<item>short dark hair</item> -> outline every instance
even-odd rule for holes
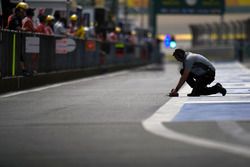
[[[185,55],[185,51],[182,49],[176,49],[173,54],[173,56],[180,55]]]

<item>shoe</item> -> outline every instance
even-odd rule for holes
[[[226,95],[227,91],[220,83],[216,83],[216,85],[215,85],[218,89],[219,93],[221,93],[224,97]]]

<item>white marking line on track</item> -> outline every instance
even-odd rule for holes
[[[45,86],[37,88],[21,91],[10,93],[4,94],[6,95],[1,95],[0,98],[6,98],[16,96],[18,95],[30,93],[37,92],[45,90],[52,88],[54,88],[67,85],[74,84],[81,82],[92,81],[98,79],[109,78],[121,75],[126,74],[130,71],[127,70],[123,70],[125,71],[117,72],[113,73],[100,76],[93,77],[80,79],[72,81],[64,82],[60,83],[47,86]]]
[[[151,121],[154,122],[169,122],[178,114],[180,110],[177,110],[178,107],[180,109],[183,104],[187,99],[187,97],[178,97],[178,99],[174,97],[175,98],[170,99],[167,103],[158,109],[150,118]]]
[[[168,139],[178,141],[189,144],[207,148],[210,149],[215,149],[221,151],[223,151],[229,153],[240,155],[245,157],[250,158],[250,147],[248,147],[241,145],[231,144],[223,142],[213,141],[215,140],[210,140],[194,136],[186,135],[188,134],[179,133],[168,128],[161,123],[159,122],[153,122],[150,120],[145,120],[147,121],[143,121],[142,125],[147,131],[154,134]]]
[[[250,144],[250,134],[246,131],[240,126],[235,122],[233,121],[227,121],[219,122],[218,120],[217,124],[220,128],[221,129],[227,134],[228,134],[234,138],[245,143]]]
[[[155,121],[157,120],[161,122],[169,122],[181,111],[176,109],[180,109],[183,104],[187,101],[188,97],[185,95],[184,96],[174,97],[169,100],[166,104],[161,107],[155,112],[153,116],[151,116],[151,119]],[[192,89],[189,86],[185,84],[183,88],[179,91],[179,95],[184,94],[187,94]],[[172,107],[169,107],[170,106]]]
[[[23,91],[13,92],[15,93],[10,93],[0,96],[1,98],[5,98],[19,95],[28,93],[37,92],[48,89],[53,88],[59,87],[63,85],[63,83],[59,84],[55,84],[48,86],[37,88]]]
[[[250,102],[248,101],[226,101],[220,100],[222,101],[188,101],[184,103],[187,104],[223,104],[221,103],[226,104],[249,104]]]
[[[165,122],[169,122],[179,113],[182,106],[188,100],[188,97],[180,97],[178,98],[172,98],[164,105],[157,110],[151,117],[147,119],[142,122],[142,125],[146,131],[147,131],[158,136],[166,138],[172,140],[179,141],[185,143],[202,147],[210,149],[213,149],[225,152],[243,156],[249,158],[250,158],[250,147],[248,146],[238,144],[234,144],[207,139],[177,132],[172,130],[165,125],[162,124]],[[245,138],[240,140],[246,140],[249,136],[242,130],[240,126],[239,127],[235,121],[234,125],[230,125],[231,127],[234,126],[234,130],[241,130],[241,132],[245,134]],[[219,102],[214,101],[210,102],[203,101],[199,102],[196,102],[197,104],[202,103],[222,103],[222,101],[217,101]],[[229,125],[224,125],[224,132],[225,131],[229,133],[232,133],[228,131],[231,131]],[[236,63],[237,66],[246,71],[244,67],[239,65],[239,63]],[[244,101],[242,102],[237,101],[233,101],[231,102],[240,103],[244,103]],[[218,125],[222,128],[223,125]],[[234,134],[230,134],[235,136],[236,131]],[[185,89],[187,89],[187,86],[185,86]],[[230,102],[232,101],[227,101]]]
[[[194,145],[211,149],[215,149],[221,151],[223,151],[229,153],[240,155],[245,157],[250,158],[250,147],[243,145],[234,144],[212,140],[207,139],[189,135],[177,132],[170,129],[167,126],[163,125],[163,122],[169,122],[177,115],[180,110],[180,109],[183,104],[188,99],[184,97],[182,98],[173,98],[171,99],[151,116],[151,117],[147,119],[142,122],[142,127],[143,125],[144,129],[151,133],[161,137]]]

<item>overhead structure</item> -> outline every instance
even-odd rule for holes
[[[151,30],[154,37],[156,34],[156,25],[157,19],[156,15],[159,14],[196,14],[209,15],[213,14],[220,15],[221,17],[221,21],[223,24],[223,16],[225,12],[225,1],[223,0],[156,0],[149,0],[149,7],[148,5],[149,11],[149,27]]]

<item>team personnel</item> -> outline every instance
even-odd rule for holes
[[[26,11],[26,16],[22,21],[22,30],[26,32],[36,33],[36,29],[34,25],[33,19],[34,13],[34,9],[30,8],[29,7]],[[32,74],[35,75],[37,74],[39,61],[39,54],[35,53],[32,53],[31,58],[31,66]]]
[[[39,23],[37,27],[36,28],[36,32],[43,34],[46,34],[46,16],[44,15],[40,15],[38,19],[39,19]]]
[[[26,15],[26,11],[28,8],[28,4],[23,2],[21,2],[17,4],[14,10],[14,14],[13,14],[8,17],[8,21],[7,26],[6,28],[12,30],[21,31],[22,29],[22,20]]]
[[[173,54],[173,55],[176,59],[178,61],[183,63],[183,68],[180,72],[181,76],[177,85],[175,89],[172,89],[170,93],[169,92],[169,96],[173,97],[174,96],[178,96],[178,92],[185,82],[187,82],[192,89],[192,92],[187,96],[192,96],[209,95],[213,94],[220,93],[224,96],[225,96],[227,91],[226,90],[220,83],[216,83],[215,85],[211,87],[206,87],[214,81],[215,77],[215,68],[209,60],[203,56],[199,54],[188,52],[183,51],[185,50],[180,49],[176,49]]]
[[[29,7],[26,11],[26,16],[22,21],[22,30],[26,32],[35,32],[36,30],[34,26],[33,19],[34,13],[34,9],[30,8]]]
[[[70,36],[70,35],[67,31],[66,26],[67,28],[67,24],[66,19],[61,17],[59,12],[56,12],[54,16],[55,18],[55,24],[53,26],[54,34],[57,35],[61,35]]]
[[[23,2],[21,2],[16,5],[16,6],[14,14],[9,17],[7,28],[11,30],[19,31],[23,31],[22,24],[22,20],[26,15],[26,11],[28,8],[28,4]],[[30,74],[27,70],[24,62],[24,56],[22,52],[20,54],[20,67],[24,76],[30,76]],[[21,49],[23,46],[23,45],[21,42],[20,45]],[[21,37],[22,39],[22,34]]]
[[[16,6],[14,10],[14,13],[8,17],[7,23],[7,27],[6,28],[13,30],[21,30],[22,19],[26,16],[26,11],[29,7],[27,3],[23,2],[19,2]]]
[[[47,15],[46,20],[46,24],[45,31],[47,35],[53,35],[54,33],[52,27],[53,29],[53,25],[54,17],[51,15]]]
[[[68,30],[69,34],[74,35],[78,27],[77,28],[77,24],[78,16],[75,14],[74,14],[70,16],[70,22],[69,29]]]

